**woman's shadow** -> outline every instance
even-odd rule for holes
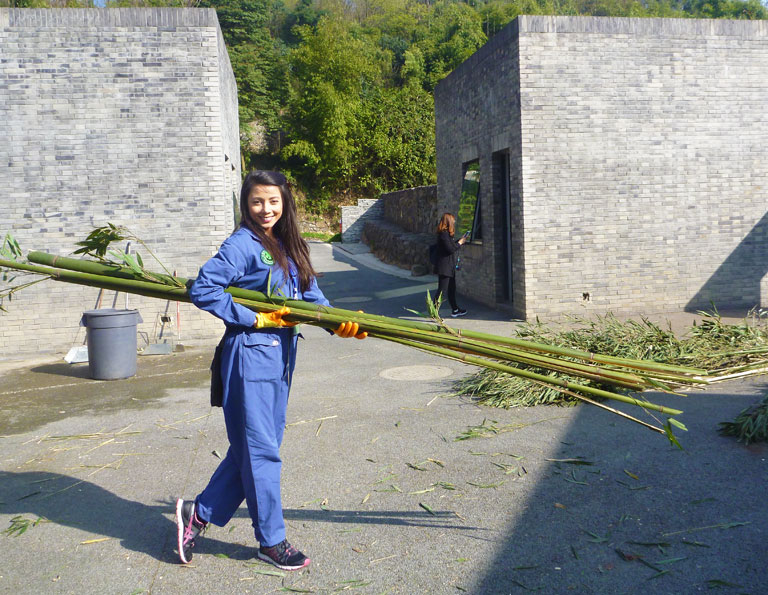
[[[175,501],[169,498],[154,505],[148,505],[122,498],[93,483],[62,474],[47,472],[6,472],[0,472],[0,512],[14,516],[32,515],[31,522],[41,517],[59,525],[71,527],[90,533],[120,540],[122,547],[145,554],[163,562],[178,563],[177,546],[177,527],[175,521]],[[340,510],[334,511],[289,509],[284,511],[286,519],[316,522],[350,524],[380,524],[425,527],[444,530],[453,529],[468,533],[483,531],[480,527],[455,523],[454,513],[447,511],[418,512],[410,511],[372,511]],[[222,555],[235,560],[249,560],[255,557],[255,542],[249,545],[218,540],[208,534],[197,542],[193,553]],[[242,506],[234,516],[247,518],[247,512]]]
[[[174,520],[175,500],[158,501],[156,505],[148,505],[122,498],[92,483],[69,476],[47,472],[0,472],[0,512],[14,516],[30,515],[32,521],[42,517],[56,524],[75,528],[91,533],[120,540],[122,547],[145,554],[163,562],[172,563],[178,562],[176,546],[177,542],[177,528]],[[199,540],[193,552],[212,554],[224,554],[232,559],[243,560],[252,559],[256,552],[253,547],[235,543],[229,543],[207,537]]]

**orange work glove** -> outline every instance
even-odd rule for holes
[[[254,327],[259,329],[263,328],[282,327],[292,327],[300,323],[283,320],[283,316],[290,314],[290,308],[286,307],[283,307],[273,312],[257,312]]]
[[[333,331],[335,335],[345,338],[349,338],[353,337],[357,339],[365,339],[369,333],[365,332],[359,332],[359,324],[347,320],[347,322],[341,323],[339,327]]]

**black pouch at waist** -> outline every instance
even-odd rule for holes
[[[211,373],[210,402],[211,406],[218,407],[222,407],[223,403],[223,384],[221,372],[221,356],[226,333],[221,339],[215,349],[213,359],[210,367]]]

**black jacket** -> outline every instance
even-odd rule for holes
[[[457,261],[458,251],[460,248],[460,244],[450,236],[446,230],[437,234],[437,263],[434,271],[439,275],[453,277],[455,276],[455,269]]]

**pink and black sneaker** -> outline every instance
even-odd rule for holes
[[[190,562],[192,555],[191,549],[195,546],[195,538],[200,534],[204,532],[207,524],[197,517],[195,509],[195,502],[178,499],[176,506],[176,516],[178,532],[178,547],[179,557],[182,563],[186,564]]]
[[[309,565],[311,561],[302,553],[292,546],[286,539],[281,542],[271,547],[261,546],[257,554],[258,558],[262,560],[270,563],[283,570],[292,571],[301,569]]]

